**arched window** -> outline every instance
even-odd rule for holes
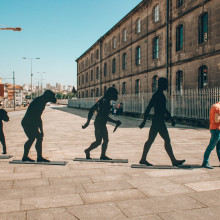
[[[112,63],[112,73],[114,74],[116,71],[116,62],[115,58],[113,58]]]
[[[179,25],[176,29],[176,51],[179,51],[183,49],[183,25]]]
[[[156,92],[158,85],[158,75],[154,75],[156,76],[153,76],[152,81],[152,92]]]
[[[135,94],[139,94],[140,92],[140,81],[138,78],[135,82]]]
[[[88,67],[88,58],[87,56],[86,60],[85,64],[86,62],[86,67]]]
[[[123,82],[122,85],[122,95],[125,95],[126,93],[126,82]]]
[[[136,33],[140,33],[141,31],[141,21],[139,17],[136,22]]]
[[[153,19],[155,23],[159,21],[159,4],[157,4],[153,9]]]
[[[93,70],[91,70],[91,81],[93,81]]]
[[[104,96],[106,92],[107,91],[107,87],[105,85],[104,88]]]
[[[80,85],[80,77],[79,75],[78,82],[79,87]]]
[[[106,78],[107,74],[107,63],[104,63],[104,75]]]
[[[127,40],[127,30],[125,28],[123,31],[123,42],[126,42]]]
[[[88,83],[88,71],[86,74],[86,83]]]
[[[92,52],[90,59],[91,59],[91,63],[93,63],[93,54]]]
[[[99,95],[99,88],[96,88],[96,97],[100,96]]]
[[[126,53],[124,53],[122,57],[122,69],[125,70],[126,68]]]
[[[96,67],[96,78],[98,81],[99,77],[99,67]]]
[[[82,75],[82,84],[84,84],[84,75]]]
[[[176,72],[176,90],[178,93],[182,93],[183,83],[183,72],[180,70]]]
[[[208,40],[208,13],[203,13],[205,14],[202,14],[199,18],[199,43],[207,42]]]
[[[198,88],[201,89],[208,87],[208,70],[207,66],[204,65],[200,67],[199,70],[199,75],[198,84]]]
[[[182,5],[183,7],[184,0],[177,0],[177,8],[181,7]]]
[[[153,59],[158,59],[159,57],[159,37],[155,37],[153,41]]]
[[[112,48],[115,49],[116,47],[116,37],[114,36],[112,40]]]
[[[97,48],[96,53],[96,59],[100,58],[99,57],[99,50]]]
[[[136,65],[140,65],[141,59],[141,52],[140,47],[139,45],[136,49]]]
[[[90,92],[92,98],[94,95],[94,91],[95,90],[91,89],[91,94]]]

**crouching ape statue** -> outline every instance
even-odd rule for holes
[[[23,119],[22,120],[21,124],[24,130],[24,131],[28,138],[27,142],[24,145],[24,152],[23,156],[22,161],[27,161],[34,162],[34,160],[28,157],[29,151],[32,145],[36,138],[36,143],[35,147],[37,152],[37,162],[48,162],[50,161],[42,157],[42,143],[44,134],[43,132],[43,128],[41,116],[45,108],[47,102],[57,103],[56,102],[55,94],[52,91],[46,90],[43,95],[34,99],[29,106]]]
[[[0,109],[0,140],[2,144],[3,148],[3,150],[2,154],[7,154],[5,139],[4,133],[3,130],[3,125],[2,121],[8,122],[9,120],[9,118],[6,111],[4,109]]]
[[[111,87],[106,91],[105,96],[96,102],[96,103],[89,111],[87,122],[81,127],[84,129],[88,126],[92,117],[94,112],[96,111],[97,113],[94,124],[95,128],[95,135],[96,141],[91,144],[89,148],[88,148],[84,151],[86,155],[86,159],[91,159],[90,155],[90,151],[98,147],[102,143],[102,150],[100,158],[102,160],[110,160],[112,159],[108,157],[107,158],[106,153],[108,142],[108,133],[106,125],[108,121],[116,124],[114,131],[115,132],[117,128],[117,127],[121,125],[121,122],[118,120],[114,120],[109,117],[110,110],[111,106],[110,105],[110,101],[112,100],[116,101],[118,98],[118,92],[115,88]],[[103,140],[103,144],[102,141],[102,139]]]

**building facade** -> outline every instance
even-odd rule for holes
[[[143,0],[131,11],[104,35],[99,38],[93,45],[76,60],[77,64],[77,82],[78,98],[95,97],[103,96],[108,87],[114,86],[118,90],[120,95],[129,94],[138,94],[150,92],[154,92],[157,88],[157,81],[159,77],[167,77],[169,81],[169,92],[180,92],[184,89],[200,89],[220,86],[220,0]]]

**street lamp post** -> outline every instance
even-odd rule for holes
[[[35,59],[41,59],[39,58],[31,58],[23,57],[23,59],[27,59],[31,60],[31,102],[32,100],[32,75],[33,77],[32,70],[32,60]]]

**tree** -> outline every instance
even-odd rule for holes
[[[62,99],[62,93],[60,92],[59,91],[56,95],[57,100],[58,99]]]
[[[77,91],[73,85],[72,93],[75,94],[77,93]]]

